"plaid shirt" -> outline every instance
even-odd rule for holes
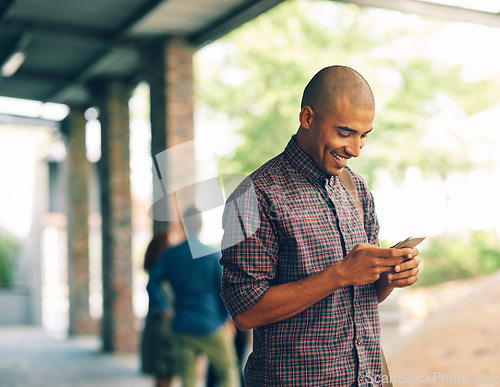
[[[301,150],[292,137],[284,152],[262,166],[241,184],[227,201],[224,216],[223,254],[221,260],[224,270],[222,281],[222,297],[231,315],[235,317],[257,303],[270,286],[296,281],[318,272],[339,261],[359,243],[378,244],[378,224],[372,195],[362,179],[349,170],[356,184],[360,200],[364,208],[364,221],[360,216],[354,202],[336,176],[327,175],[318,168],[310,157]],[[289,319],[254,329],[253,351],[245,367],[246,386],[348,386],[353,385],[367,386],[367,379],[381,372],[379,319],[376,288],[374,284],[362,286],[352,286],[341,288],[309,308]]]

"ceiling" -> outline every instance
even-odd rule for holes
[[[73,0],[0,0],[0,65],[4,65],[13,54],[22,53],[24,60],[18,70],[11,76],[0,76],[0,96],[19,98],[86,107],[91,106],[91,98],[86,86],[93,80],[107,78],[131,80],[143,71],[136,44],[148,39],[177,34],[183,34],[199,48],[270,8],[282,0]]]
[[[0,96],[61,103],[71,106],[89,107],[92,103],[87,86],[92,81],[107,78],[130,80],[137,78],[143,71],[137,45],[145,40],[178,34],[185,35],[196,47],[201,47],[284,0],[27,0],[0,0],[0,67],[17,52],[24,56],[24,61],[12,76],[0,76]],[[372,6],[478,23],[500,27],[500,0],[486,0],[489,5],[495,4],[496,9],[473,9],[474,5],[485,4],[484,0],[453,0],[459,7],[446,5],[446,0],[437,0],[433,2],[414,0],[337,0],[361,5]]]

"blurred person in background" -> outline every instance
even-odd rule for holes
[[[141,344],[141,369],[144,374],[154,375],[156,382],[156,387],[166,387],[171,386],[172,379],[179,371],[179,355],[171,325],[173,317],[173,309],[167,305],[173,304],[172,297],[169,293],[168,284],[163,281],[158,284],[153,291],[159,292],[161,296],[155,295],[153,296],[149,295],[149,306],[142,335]],[[151,276],[155,277],[155,273],[158,269],[158,260],[164,250],[173,245],[176,239],[172,232],[163,231],[154,235],[147,248],[145,253],[144,264],[144,270]],[[170,299],[169,304],[162,301]]]
[[[242,331],[235,327],[234,343],[236,352],[237,360],[237,364],[239,373],[240,381],[240,385],[245,386],[244,379],[243,369],[247,355],[249,347],[251,347],[252,337],[252,331]],[[212,365],[210,364],[208,369],[206,387],[217,387],[217,381],[214,370]]]
[[[202,223],[201,213],[195,208],[189,208],[182,216],[187,239],[180,244],[166,249],[161,255],[150,276],[147,288],[150,298],[154,299],[156,304],[162,305],[164,313],[171,313],[172,307],[160,289],[164,281],[169,281],[175,300],[172,325],[179,346],[180,360],[180,374],[184,387],[194,387],[197,380],[196,365],[200,355],[205,355],[212,366],[218,383],[224,387],[239,387],[239,381],[233,337],[234,326],[220,297],[222,268],[219,263],[220,252],[202,243],[198,237]]]

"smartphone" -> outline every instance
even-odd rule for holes
[[[390,248],[413,248],[415,247],[422,242],[425,238],[426,237],[409,237],[402,241],[401,241]]]

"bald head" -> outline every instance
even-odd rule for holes
[[[345,98],[354,108],[366,110],[375,110],[375,100],[371,88],[365,79],[357,71],[345,66],[336,65],[322,69],[313,77],[304,90],[301,107],[310,106],[316,114],[323,114],[330,113],[335,110],[338,98]]]

